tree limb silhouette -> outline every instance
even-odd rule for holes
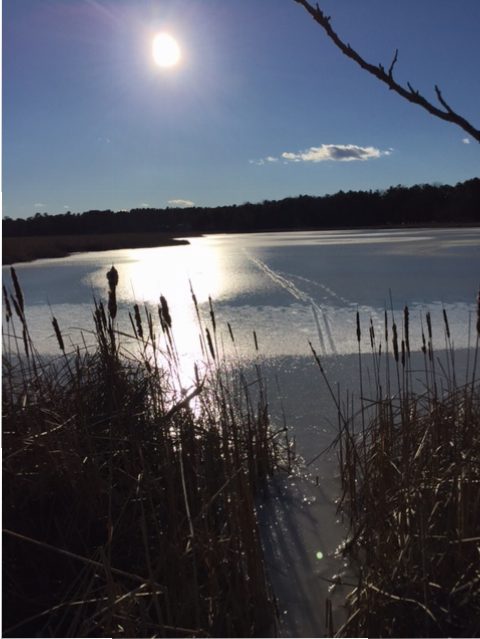
[[[410,102],[420,106],[436,117],[459,126],[473,138],[480,143],[480,130],[476,129],[470,122],[453,110],[445,100],[438,86],[434,86],[437,99],[443,109],[434,105],[408,83],[406,88],[395,81],[393,71],[398,58],[398,50],[396,50],[392,61],[387,71],[382,64],[374,65],[368,62],[349,45],[343,41],[333,29],[330,23],[331,18],[324,13],[317,3],[315,7],[306,0],[293,0],[303,7],[324,30],[329,38],[346,56],[353,60],[362,68],[377,78],[398,94]]]

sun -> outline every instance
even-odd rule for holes
[[[167,33],[163,32],[155,36],[152,43],[152,52],[153,58],[156,64],[161,67],[172,67],[178,64],[181,57],[180,47],[174,37]]]

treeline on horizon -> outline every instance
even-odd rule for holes
[[[161,232],[176,234],[226,232],[245,232],[282,229],[323,228],[342,228],[403,225],[410,224],[453,224],[480,223],[480,178],[475,178],[453,186],[424,184],[408,187],[399,185],[383,191],[341,191],[333,195],[317,196],[301,195],[280,200],[214,207],[168,208],[136,208],[129,211],[91,210],[81,213],[68,212],[61,214],[38,213],[26,219],[12,219],[6,216],[3,221],[3,235],[8,237],[118,233]]]

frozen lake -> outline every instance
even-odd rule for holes
[[[91,328],[91,297],[106,298],[106,272],[113,263],[120,274],[118,301],[128,306],[134,301],[156,305],[161,293],[169,302],[180,348],[186,354],[198,353],[198,340],[189,288],[191,282],[199,303],[205,305],[211,295],[221,324],[230,322],[237,338],[238,355],[249,358],[253,344],[252,331],[256,331],[262,355],[267,358],[308,355],[308,339],[325,355],[341,355],[356,352],[355,311],[381,325],[385,308],[390,309],[390,290],[395,311],[408,304],[413,315],[430,310],[434,319],[441,318],[443,308],[447,309],[456,346],[466,346],[468,339],[466,317],[473,311],[480,273],[480,229],[342,231],[223,235],[189,238],[191,245],[78,254],[66,258],[16,265],[24,291],[31,329],[40,352],[56,352],[56,344],[50,326],[51,313],[56,316],[63,331],[76,341],[79,329]]]
[[[382,333],[385,308],[396,316],[400,327],[404,305],[410,306],[411,350],[421,349],[421,317],[431,311],[436,349],[444,348],[443,309],[448,315],[452,339],[456,349],[466,349],[472,341],[480,270],[480,228],[465,229],[414,229],[215,235],[189,239],[191,245],[82,254],[16,266],[26,300],[26,314],[39,352],[49,354],[59,352],[50,322],[53,314],[72,343],[78,343],[80,331],[92,330],[92,296],[105,299],[107,287],[106,272],[114,263],[121,277],[117,294],[119,305],[130,308],[133,302],[155,306],[161,293],[169,302],[178,349],[184,360],[184,386],[193,379],[193,361],[201,356],[198,327],[190,292],[190,281],[202,310],[208,319],[208,297],[213,298],[220,338],[226,355],[248,362],[262,360],[269,379],[272,410],[277,416],[282,403],[286,420],[295,435],[299,457],[305,460],[304,472],[278,487],[281,495],[262,516],[271,533],[267,541],[270,566],[278,592],[281,613],[286,609],[281,633],[292,636],[320,636],[324,629],[320,622],[329,578],[340,569],[333,553],[344,532],[337,520],[334,503],[337,492],[335,454],[308,464],[331,442],[335,429],[335,413],[310,356],[309,339],[322,357],[332,383],[355,390],[358,382],[357,362],[356,311],[361,315],[363,351],[370,352],[368,326],[371,318],[374,328]],[[120,322],[128,329],[128,314],[119,309]],[[235,333],[235,345],[230,340],[227,321]],[[254,348],[253,330],[257,334],[259,353]],[[4,269],[4,283],[9,286],[8,271]]]

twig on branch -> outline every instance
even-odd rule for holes
[[[410,102],[420,106],[436,117],[459,126],[473,138],[480,143],[480,130],[476,129],[471,123],[452,109],[444,99],[439,88],[435,85],[437,99],[443,109],[434,105],[408,83],[406,88],[395,81],[393,77],[393,71],[398,58],[398,51],[397,49],[387,72],[381,64],[373,65],[360,56],[350,45],[345,43],[332,28],[330,23],[331,18],[325,15],[317,3],[315,7],[306,0],[293,0],[303,7],[322,28],[337,47],[348,57],[353,60],[362,68],[377,78],[398,94]]]

